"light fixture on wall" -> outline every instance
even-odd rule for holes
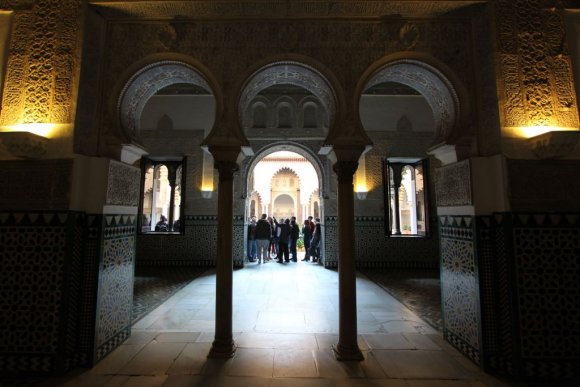
[[[367,196],[368,192],[366,191],[356,191],[356,195],[358,200],[365,200]]]
[[[213,189],[202,189],[201,192],[202,197],[205,199],[211,199],[213,195]]]

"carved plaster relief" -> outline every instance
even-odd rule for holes
[[[140,181],[141,173],[139,168],[133,167],[119,162],[111,161],[109,165],[109,174],[106,199],[106,203],[111,205],[138,206],[139,202],[140,188]]]
[[[436,69],[428,64],[413,60],[402,60],[388,65],[371,78],[365,87],[370,88],[378,84],[386,82],[394,82],[406,85],[416,90],[426,99],[432,110],[436,128],[437,138],[442,140],[448,137],[451,133],[455,124],[458,119],[460,109],[458,97],[451,83]]]
[[[78,0],[53,1],[0,1],[0,8],[23,10],[15,14],[10,50],[11,54],[8,59],[5,84],[0,121],[1,126],[25,123],[71,123],[73,116],[73,109],[77,72],[80,60],[80,47],[78,43],[83,2]]]
[[[139,139],[140,121],[143,110],[148,100],[161,89],[172,84],[179,83],[189,83],[203,88],[211,93],[211,88],[202,75],[197,72],[194,68],[184,63],[169,61],[158,62],[146,67],[132,77],[127,83],[122,92],[118,102],[118,108],[123,128],[126,134],[133,140]]]
[[[306,65],[295,62],[281,62],[270,65],[266,68],[261,69],[252,76],[245,86],[240,98],[239,113],[241,122],[244,122],[244,115],[250,110],[252,100],[257,96],[259,92],[271,86],[282,84],[289,84],[302,87],[312,93],[320,100],[322,105],[326,109],[329,119],[332,124],[336,110],[336,105],[334,93],[329,83],[324,76],[314,69]]]
[[[510,127],[543,125],[547,126],[578,127],[577,102],[572,88],[573,78],[565,35],[565,27],[560,10],[564,6],[558,1],[553,2],[553,7],[546,7],[541,0],[497,0],[496,5],[497,36],[499,53],[499,87],[502,94],[503,118],[504,126]]]

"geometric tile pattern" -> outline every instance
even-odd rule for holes
[[[385,219],[382,215],[374,217],[355,217],[354,221],[355,233],[355,246],[356,266],[370,268],[439,268],[438,248],[439,244],[436,227],[430,227],[433,231],[431,238],[385,237]],[[433,226],[437,220],[433,219]]]
[[[198,216],[188,215],[184,217],[185,223],[184,234],[167,234],[163,235],[143,234],[138,235],[136,262],[137,266],[186,266],[215,267],[217,258],[218,230],[217,216]],[[233,234],[232,244],[234,267],[243,267],[245,255],[244,233],[245,229],[243,217],[233,216]]]
[[[568,362],[568,369],[572,358],[576,365],[580,365],[580,279],[580,214],[557,214],[538,213],[534,214],[514,214],[511,219],[513,236],[513,259],[517,284],[517,297],[520,327],[521,356],[524,360],[524,373],[537,377],[540,370],[554,371],[542,364],[549,359],[556,361],[560,368]],[[580,376],[580,368],[576,368],[574,376]]]
[[[443,317],[445,326],[444,331],[445,337],[460,350],[472,358],[476,363],[480,363],[480,343],[479,290],[476,269],[477,265],[475,252],[474,227],[473,216],[440,216],[440,222],[441,298],[443,310]]]
[[[478,219],[478,247],[481,268],[480,275],[482,291],[482,321],[484,336],[484,352],[486,368],[510,375],[530,377],[579,377],[580,368],[580,306],[577,301],[580,297],[580,263],[578,259],[580,248],[580,215],[573,213],[564,214],[548,213],[502,213]]]
[[[82,233],[83,216],[74,212],[25,212],[13,213],[0,213],[0,260],[3,266],[0,275],[0,372],[15,372],[19,371],[48,372],[77,363],[77,319],[80,295],[78,289],[80,285]]]
[[[133,282],[135,255],[136,217],[132,215],[107,215],[102,216],[104,220],[103,229],[102,253],[99,266],[99,283],[97,303],[96,332],[97,361],[106,354],[107,349],[111,350],[118,344],[128,337],[130,331],[133,290]]]
[[[338,264],[339,252],[338,247],[339,243],[338,238],[338,218],[333,216],[328,216],[324,218],[324,222],[321,227],[324,238],[321,242],[320,250],[321,260],[325,268],[337,268]]]

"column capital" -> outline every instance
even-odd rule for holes
[[[228,161],[217,161],[217,159],[214,163],[215,168],[218,170],[219,176],[219,180],[222,181],[229,180],[233,180],[233,176],[236,171],[240,168],[236,162]]]
[[[358,161],[337,161],[333,166],[334,173],[337,173],[338,178],[337,179],[339,184],[342,183],[348,183],[352,184],[354,175],[358,167]]]

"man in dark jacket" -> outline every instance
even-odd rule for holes
[[[258,264],[265,263],[269,261],[268,254],[269,247],[270,243],[270,239],[272,235],[271,225],[267,220],[267,214],[263,214],[256,224],[256,230],[255,235],[256,239]]]
[[[290,220],[286,219],[283,223],[282,221],[278,224],[277,231],[277,235],[279,239],[278,256],[278,263],[289,262],[289,257],[288,244],[290,236]]]
[[[292,260],[293,262],[297,262],[297,241],[299,237],[299,233],[300,233],[299,227],[296,222],[296,217],[292,216],[294,217],[291,217],[290,226],[291,230],[290,231],[290,253],[292,256]]]

